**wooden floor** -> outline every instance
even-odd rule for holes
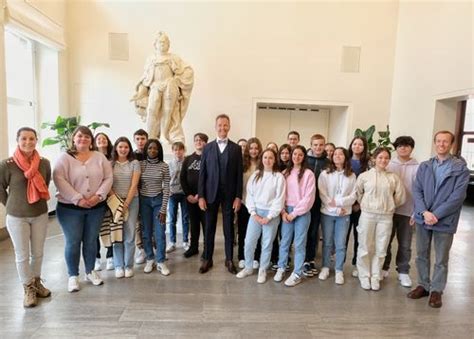
[[[333,274],[324,282],[316,278],[306,279],[298,286],[289,288],[272,280],[273,272],[263,286],[256,283],[256,275],[240,281],[226,271],[223,264],[223,241],[220,233],[218,238],[213,269],[205,275],[198,274],[199,258],[183,259],[181,247],[169,256],[168,264],[172,274],[165,278],[158,273],[144,274],[141,267],[136,267],[136,276],[130,279],[115,279],[113,271],[101,271],[106,284],[97,287],[81,282],[82,291],[71,294],[67,292],[67,276],[63,253],[63,238],[55,218],[50,219],[51,225],[45,247],[45,258],[43,266],[43,277],[53,294],[51,298],[45,299],[35,309],[23,309],[22,304],[22,288],[17,277],[12,246],[9,240],[0,242],[0,338],[29,337],[161,337],[165,336],[203,338],[215,337],[246,338],[282,337],[293,338],[326,337],[400,337],[404,338],[429,337],[474,338],[474,206],[464,206],[460,227],[454,241],[450,262],[448,285],[444,295],[444,306],[440,309],[429,308],[427,298],[415,301],[405,297],[409,289],[399,286],[393,269],[379,292],[364,291],[360,287],[357,279],[350,277],[351,267],[345,266],[346,285],[335,286]],[[412,263],[411,277],[416,282],[416,269]]]

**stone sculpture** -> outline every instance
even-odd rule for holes
[[[182,127],[182,123],[188,107],[194,81],[194,73],[192,68],[186,64],[176,55],[169,53],[170,42],[168,36],[163,32],[158,32],[154,42],[155,53],[149,57],[146,61],[144,69],[144,74],[136,86],[136,92],[131,99],[135,104],[137,113],[146,124],[150,139],[164,137],[170,144],[178,141],[185,142],[184,133]]]

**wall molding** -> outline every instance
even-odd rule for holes
[[[31,4],[25,1],[7,1],[5,13],[5,25],[19,31],[26,36],[32,39],[59,50],[62,50],[66,48],[65,35],[64,27],[56,22],[50,17]]]

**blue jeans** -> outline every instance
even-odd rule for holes
[[[444,290],[446,285],[448,272],[449,254],[452,245],[454,234],[430,230],[425,229],[423,225],[416,224],[416,243],[417,255],[416,262],[418,273],[418,284],[424,287],[428,291],[434,291],[442,293]],[[435,258],[434,268],[432,278],[430,280],[430,274],[431,264],[430,260],[431,256],[431,243],[434,242]]]
[[[278,264],[279,268],[285,269],[288,261],[289,252],[292,240],[294,236],[295,257],[293,273],[301,275],[305,258],[307,235],[311,217],[309,211],[303,215],[297,217],[290,223],[282,222],[281,231],[281,237],[279,253],[279,260]],[[294,207],[288,206],[286,208],[287,213],[291,213]]]
[[[97,250],[96,240],[99,234],[105,211],[105,206],[92,209],[75,209],[67,207],[59,203],[56,209],[57,217],[63,231],[65,239],[65,259],[69,276],[79,276],[79,267],[81,247],[82,242],[82,253],[85,266],[85,270],[86,274],[90,273],[94,268],[95,261]]]
[[[330,263],[331,251],[334,245],[336,252],[336,258],[335,271],[343,271],[344,260],[346,253],[346,239],[350,223],[350,215],[344,216],[333,216],[321,214],[322,218],[323,244],[323,267],[330,268]]]
[[[135,245],[135,228],[138,217],[139,205],[138,197],[135,197],[129,205],[128,210],[128,219],[124,222],[123,227],[123,243],[113,243],[113,256],[114,264],[115,268],[133,268],[134,261]]]
[[[259,224],[251,215],[250,217],[247,228],[244,251],[245,251],[245,268],[251,270],[253,265],[254,256],[255,250],[261,234],[262,236],[261,245],[262,248],[260,258],[260,268],[265,269],[269,266],[273,242],[277,233],[280,216],[276,217],[270,220],[268,224],[264,225]],[[258,215],[264,217],[268,215],[268,210],[257,209],[256,211]]]
[[[176,226],[177,220],[178,206],[179,204],[181,208],[182,220],[183,242],[188,242],[189,226],[189,222],[188,211],[186,201],[186,197],[184,193],[176,193],[178,194],[173,194],[169,196],[168,210],[170,221],[169,219],[170,235],[170,242],[176,243]]]
[[[159,217],[162,204],[162,194],[155,197],[150,197],[140,196],[140,205],[139,209],[143,228],[143,234],[142,238],[147,261],[155,259],[159,263],[163,263],[166,259],[165,255],[166,237],[165,233],[166,225],[161,223]],[[153,246],[152,242],[153,236],[154,235],[156,246],[156,259],[153,251]]]

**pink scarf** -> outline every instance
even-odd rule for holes
[[[49,191],[44,179],[39,171],[40,159],[39,153],[35,150],[34,150],[32,155],[30,159],[29,159],[17,148],[14,153],[13,158],[16,164],[24,173],[24,175],[27,180],[27,197],[28,203],[32,204],[42,199],[49,200],[50,198]]]

